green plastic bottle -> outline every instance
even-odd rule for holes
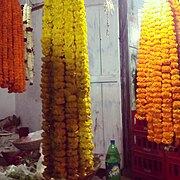
[[[111,144],[109,145],[106,157],[106,180],[119,180],[121,179],[120,174],[120,155],[118,149],[115,144],[115,140],[110,140]]]

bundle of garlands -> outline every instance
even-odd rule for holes
[[[3,88],[8,88],[9,92],[9,93],[16,92],[23,92],[25,91],[25,87],[24,54],[24,39],[23,30],[22,15],[20,5],[18,1],[19,0],[1,0],[0,3],[1,3],[0,8],[0,87]]]
[[[137,106],[136,104],[137,111],[136,118],[140,120],[147,120],[148,133],[147,137],[149,141],[153,141],[157,143],[171,144],[175,141],[178,146],[180,143],[180,86],[179,63],[179,56],[180,30],[179,32],[180,22],[179,18],[180,14],[180,6],[178,0],[152,0],[145,3],[143,10],[143,15],[141,28],[141,37],[140,39],[137,72]]]
[[[43,118],[44,119],[42,127],[44,131],[42,135],[43,137],[43,147],[44,161],[43,163],[46,167],[43,175],[46,180],[51,178],[60,179],[79,179],[92,171],[94,167],[93,156],[93,150],[94,146],[92,140],[93,136],[91,127],[92,121],[90,118],[90,78],[88,65],[87,42],[87,33],[86,18],[84,0],[45,0],[43,9],[44,11],[43,20],[42,45],[44,57],[42,59],[43,63],[42,68],[41,93]]]
[[[24,42],[25,60],[26,76],[26,80],[28,80],[30,81],[30,85],[33,85],[34,69],[34,58],[33,41],[33,35],[32,30],[33,32],[32,23],[32,9],[26,2],[23,7],[23,16],[24,34]]]

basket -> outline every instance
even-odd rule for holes
[[[146,153],[138,151],[133,151],[132,154],[132,167],[133,171],[136,171],[141,172],[147,175],[148,176],[160,177],[164,177],[165,175],[165,159],[164,157],[160,157],[156,156]]]
[[[23,141],[17,140],[13,142],[12,142],[14,146],[20,150],[25,151],[32,151],[39,150],[40,146],[42,140],[41,139],[37,139],[39,140]]]
[[[3,157],[8,164],[8,165],[12,165],[14,160],[14,157],[20,152],[18,151],[3,151],[0,153],[4,156]]]
[[[166,155],[166,176],[167,178],[165,179],[170,180],[179,180],[180,178],[180,153],[178,152],[167,152]]]
[[[146,133],[142,131],[133,131],[132,134],[132,144],[133,150],[143,151],[144,152],[152,154],[150,155],[160,156],[164,156],[164,148],[162,144],[158,144],[154,142],[151,142],[147,140],[147,131]]]
[[[140,120],[136,119],[135,114],[136,114],[136,110],[132,110],[131,112],[131,116],[132,120],[131,118],[132,124],[132,130],[138,130],[142,131],[147,132],[147,122],[144,120]]]
[[[150,175],[148,175],[138,171],[134,171],[133,173],[132,171],[132,180],[164,180],[164,178],[162,177]]]

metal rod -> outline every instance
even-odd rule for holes
[[[32,11],[34,11],[42,8],[44,4],[44,2],[41,2],[36,4],[32,4],[32,1],[30,1],[32,5]],[[100,4],[91,4],[89,5],[85,4],[86,7],[95,6],[103,5],[103,3],[98,3]]]

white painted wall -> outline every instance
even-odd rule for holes
[[[15,94],[13,93],[9,94],[7,89],[0,89],[0,119],[2,119],[8,116],[10,116],[14,114],[15,114]]]

